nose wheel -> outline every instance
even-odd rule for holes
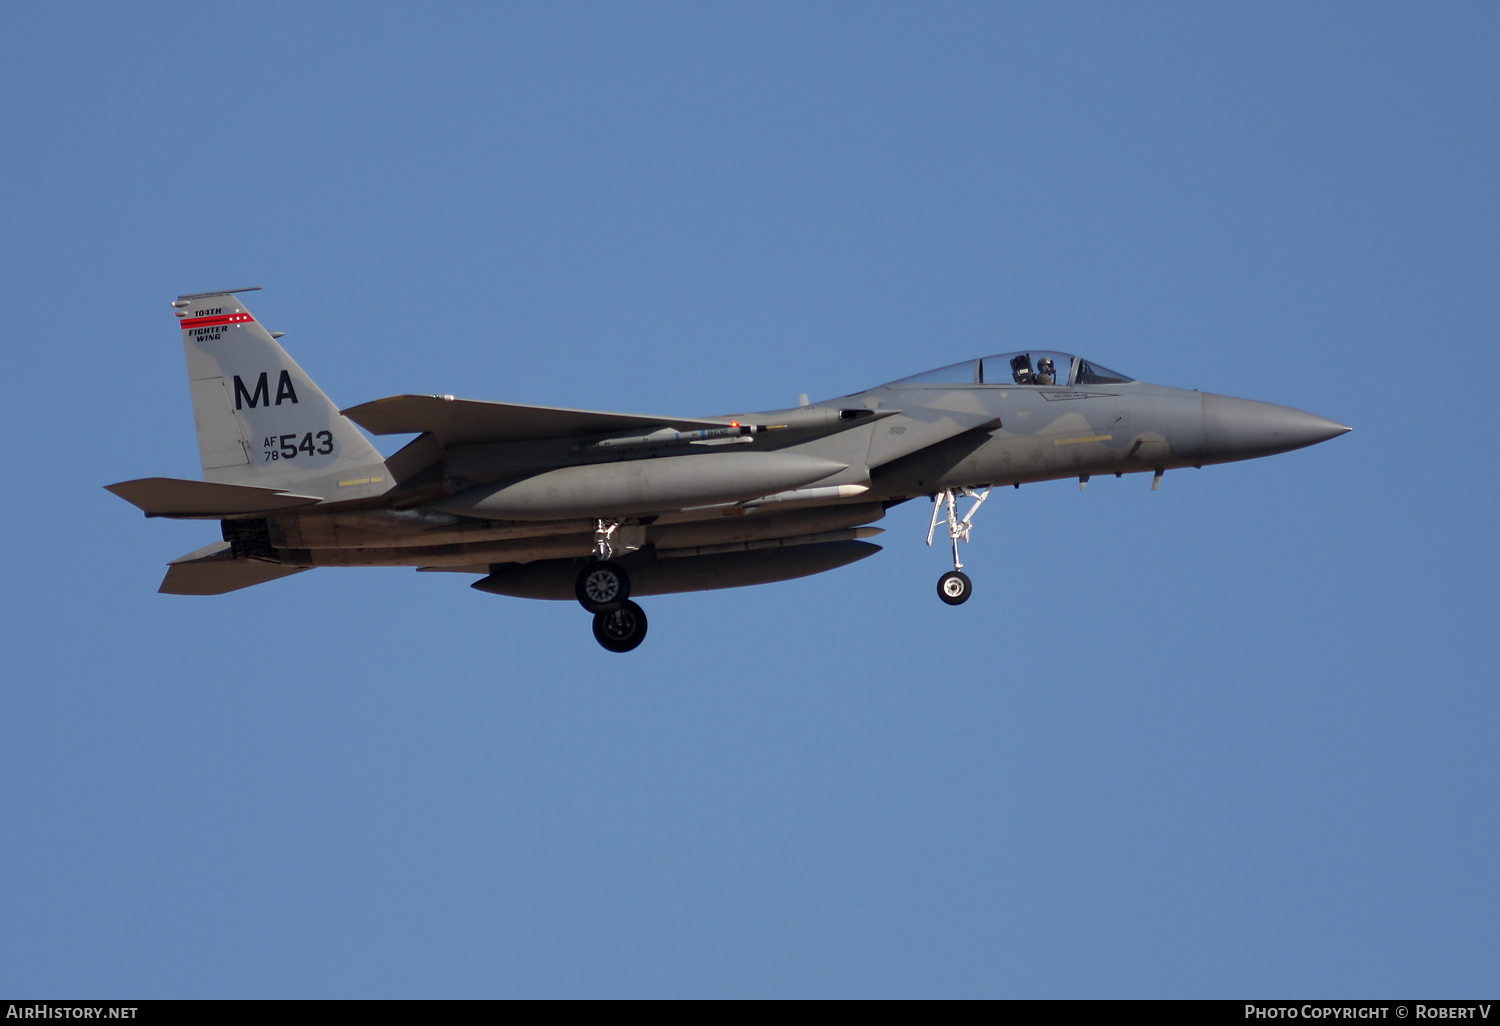
[[[940,579],[937,587],[938,595],[943,602],[950,605],[958,605],[964,603],[972,593],[972,583],[967,575],[958,570],[945,573]]]
[[[954,569],[940,577],[937,588],[939,597],[945,604],[956,605],[964,603],[971,596],[973,588],[970,578],[961,572],[963,565],[960,559],[959,541],[969,541],[973,517],[988,497],[992,489],[987,486],[981,491],[966,487],[959,490],[945,489],[934,496],[934,508],[926,543],[931,546],[938,526],[946,509],[946,521],[953,551]],[[960,497],[973,498],[975,502],[961,519],[957,512],[957,502]]]

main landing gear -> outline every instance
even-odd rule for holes
[[[959,541],[968,541],[973,526],[972,518],[988,497],[992,489],[988,485],[980,493],[966,486],[960,490],[944,489],[934,496],[934,508],[926,543],[931,545],[945,506],[947,526],[953,549],[954,570],[944,574],[938,582],[937,591],[941,600],[948,605],[960,605],[972,595],[972,583],[967,575],[961,572],[963,565],[959,557]],[[957,501],[959,497],[974,498],[974,503],[961,519],[957,514]]]
[[[595,561],[586,564],[580,571],[575,581],[575,595],[584,609],[594,614],[593,633],[600,645],[612,652],[628,652],[640,645],[647,632],[647,618],[640,606],[629,600],[630,579],[623,567],[611,560],[615,549],[614,540],[621,522],[601,519],[595,521]]]
[[[607,560],[589,563],[580,571],[575,582],[575,595],[584,609],[592,613],[603,613],[619,609],[629,597],[630,583],[627,572],[616,563]]]
[[[593,620],[593,634],[599,644],[609,651],[620,653],[628,652],[639,646],[644,639],[647,629],[647,618],[643,609],[636,602],[626,601],[614,611],[596,613]]]

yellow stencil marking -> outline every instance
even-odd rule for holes
[[[1113,438],[1113,434],[1104,434],[1100,435],[1054,440],[1053,445],[1066,445],[1108,440]]]
[[[383,476],[375,476],[364,478],[347,480],[338,482],[339,487],[378,483],[383,483]]]

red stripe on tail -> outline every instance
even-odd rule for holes
[[[183,329],[226,325],[250,322],[254,321],[253,316],[247,313],[236,313],[234,314],[183,319],[179,323]]]

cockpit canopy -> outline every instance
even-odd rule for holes
[[[1043,385],[1105,385],[1130,383],[1134,379],[1073,355],[1055,351],[1033,350],[1002,354],[969,360],[895,381],[892,385],[938,384]]]

